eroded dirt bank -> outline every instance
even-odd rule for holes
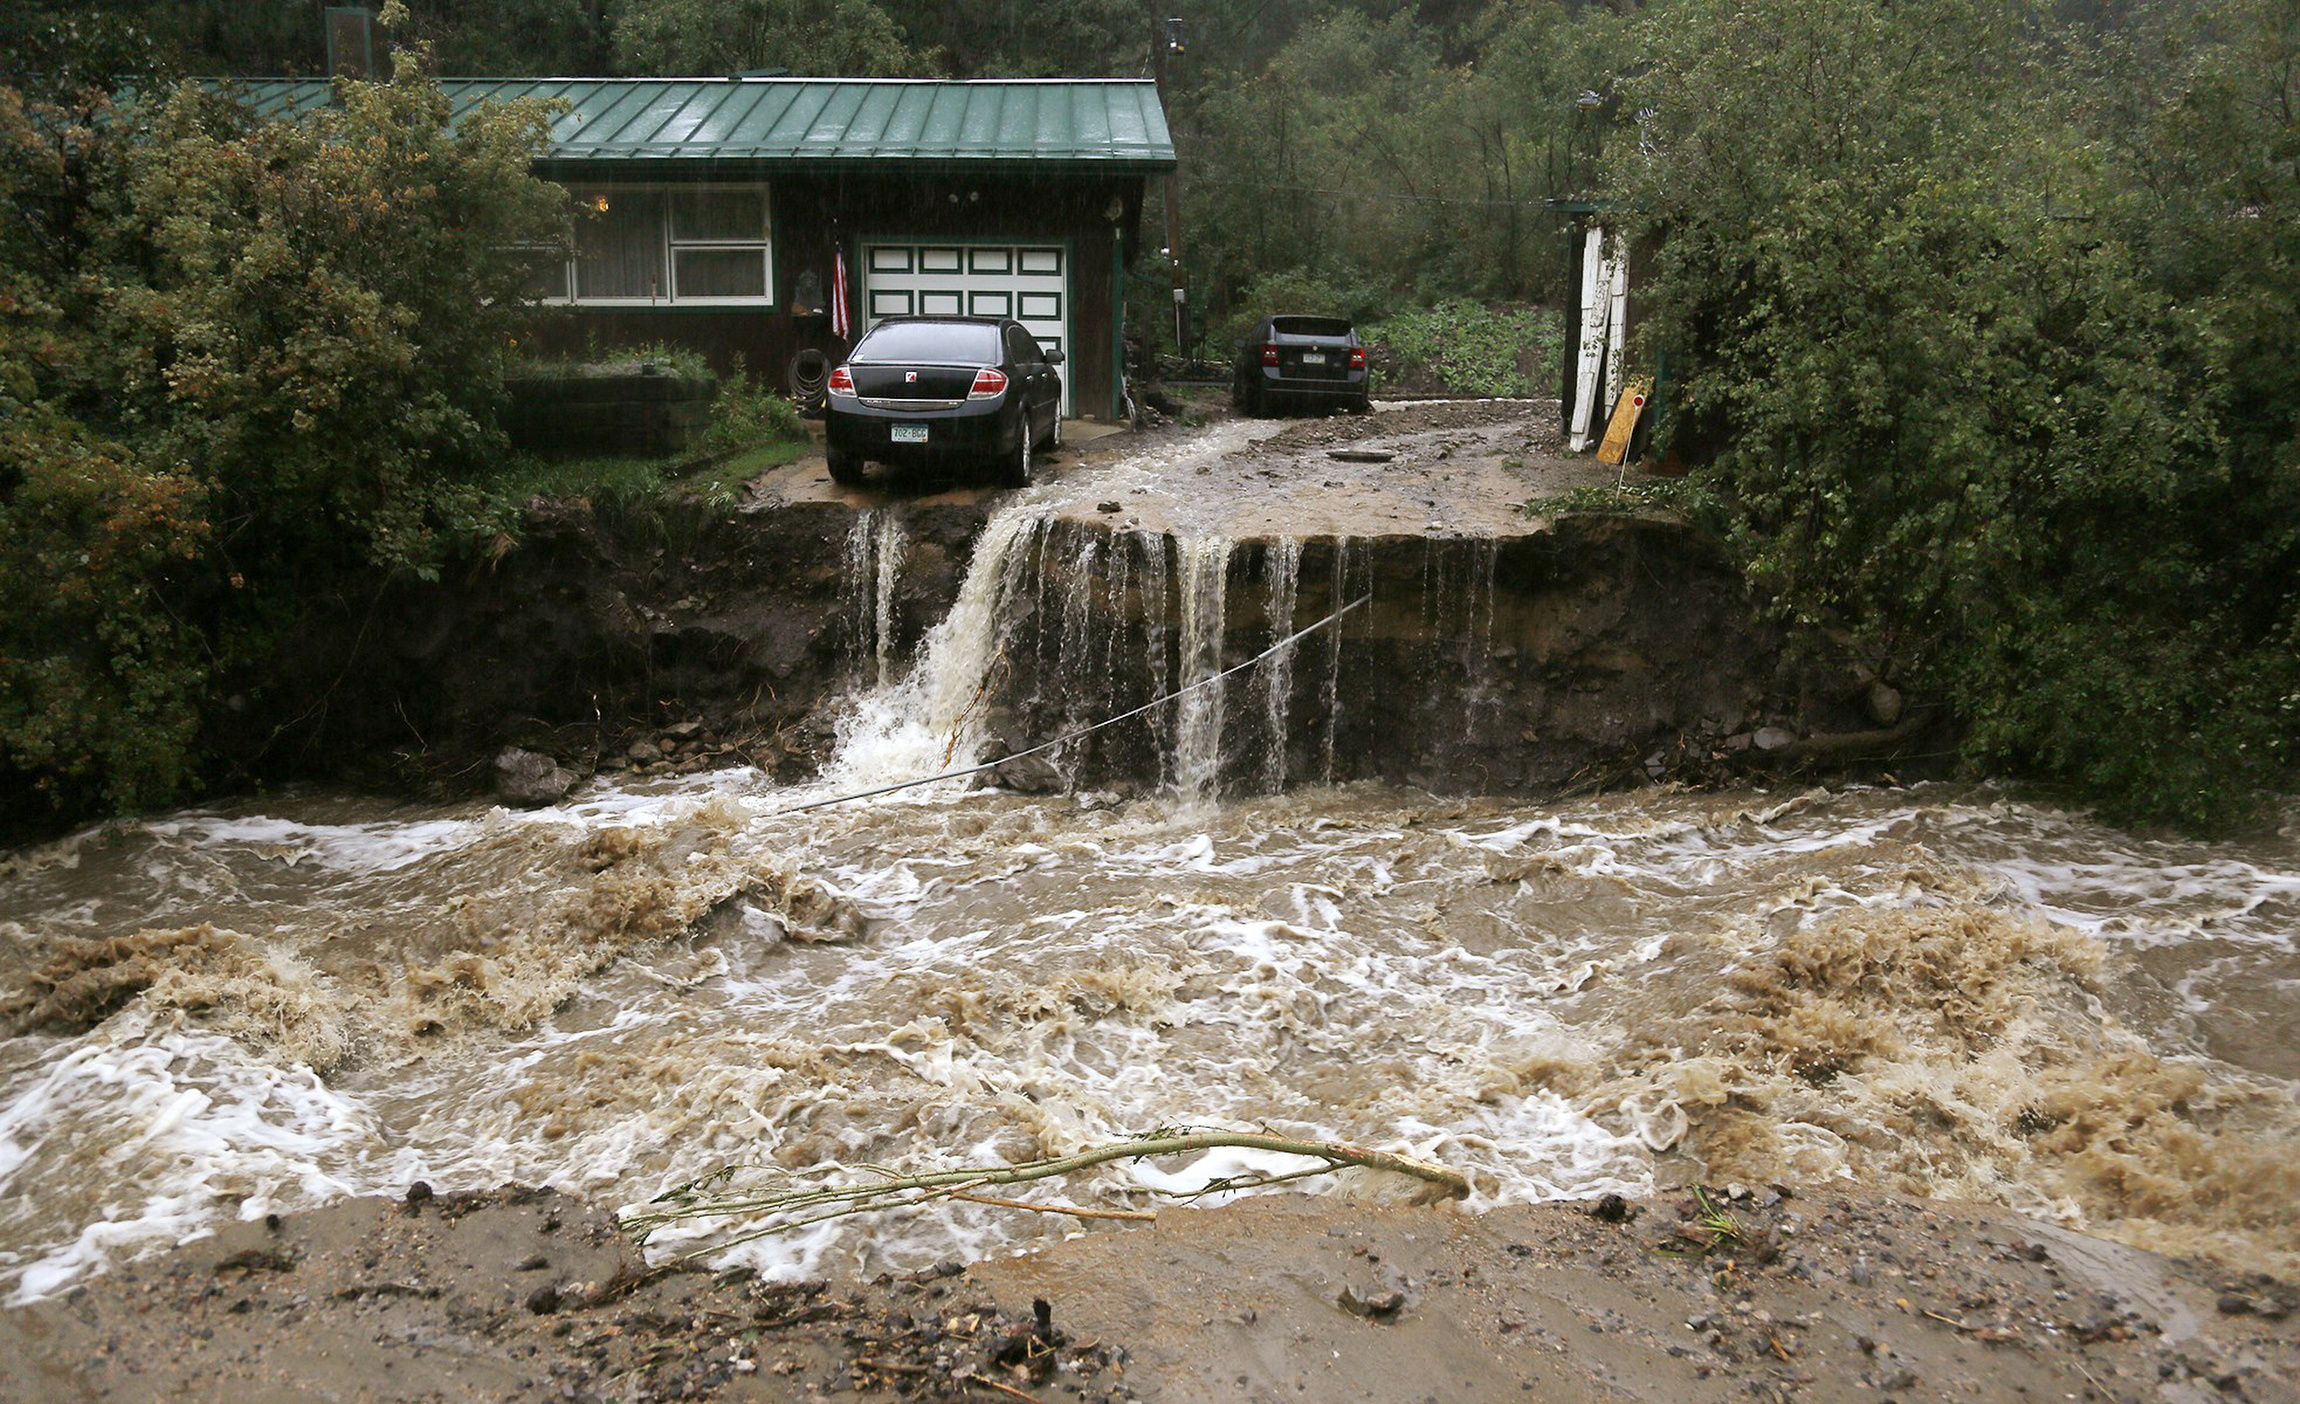
[[[1876,710],[1877,682],[1850,663],[1792,668],[1729,564],[1700,534],[1660,517],[1528,517],[1521,505],[1613,474],[1557,452],[1552,408],[1530,402],[1422,403],[1319,422],[1237,421],[1110,437],[1052,455],[1037,487],[1018,495],[911,482],[845,491],[811,458],[762,478],[736,508],[683,503],[607,513],[580,503],[536,503],[522,539],[454,581],[390,588],[321,613],[280,664],[279,705],[255,708],[224,747],[272,778],[429,776],[449,789],[486,789],[499,750],[513,744],[549,757],[566,783],[599,772],[742,762],[793,780],[828,751],[844,697],[909,671],[927,631],[956,608],[970,573],[990,576],[983,676],[968,681],[970,715],[1015,750],[1143,704],[1359,600],[1352,617],[1226,690],[1067,750],[1050,785],[1174,786],[1190,766],[1229,792],[1371,777],[1449,792],[1509,793],[1719,771],[1731,757],[1893,721]]]
[[[1472,1216],[1442,1207],[1373,1207],[1276,1193],[1214,1210],[1167,1209],[1155,1225],[1094,1233],[1025,1257],[856,1283],[766,1284],[744,1273],[647,1272],[605,1214],[541,1189],[354,1202],[226,1232],[0,1318],[0,1395],[22,1400],[879,1400],[1412,1401],[2041,1400],[2282,1401],[2300,1398],[2300,1290],[2087,1238],[2003,1211],[1847,1191],[1764,1188],[1700,1205],[1690,1197],[1515,1207]]]
[[[753,499],[734,509],[683,501],[607,511],[578,500],[533,503],[519,541],[446,582],[382,586],[371,598],[336,601],[307,620],[302,640],[277,660],[275,702],[222,743],[253,773],[277,779],[379,779],[387,789],[426,775],[451,790],[485,790],[488,760],[505,744],[535,748],[582,774],[718,761],[792,775],[812,766],[825,736],[808,721],[825,700],[854,683],[873,604],[853,571],[854,533],[872,504],[827,498],[798,502]],[[979,493],[952,493],[901,504],[911,550],[887,618],[903,648],[947,609],[988,509]]]

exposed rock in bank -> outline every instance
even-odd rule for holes
[[[559,802],[579,781],[577,773],[560,765],[550,757],[511,745],[497,754],[494,763],[496,796],[505,804],[520,807],[535,807]]]

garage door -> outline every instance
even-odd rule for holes
[[[866,329],[886,317],[906,315],[962,315],[1016,318],[1046,347],[1070,354],[1068,264],[1064,247],[1027,244],[941,244],[929,242],[877,242],[864,245],[862,298]],[[1063,374],[1063,413],[1074,414],[1068,378]]]

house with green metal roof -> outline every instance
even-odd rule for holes
[[[547,334],[573,353],[655,341],[695,347],[724,367],[739,358],[803,394],[876,319],[908,313],[1013,316],[1064,355],[1066,413],[1115,418],[1122,406],[1123,271],[1136,246],[1144,179],[1175,168],[1174,147],[1154,85],[1136,79],[968,81],[732,77],[687,79],[441,80],[458,113],[484,102],[536,97],[563,105],[536,171],[567,186],[588,212],[563,260],[544,260],[534,295],[572,312]],[[260,111],[283,114],[326,105],[332,94],[326,81],[254,81],[243,87]],[[849,337],[834,335],[831,307],[844,261]]]

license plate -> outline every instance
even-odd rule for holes
[[[1300,354],[1300,362],[1305,365],[1326,365],[1327,358],[1324,352],[1312,352],[1306,351]]]
[[[929,426],[921,424],[897,424],[890,427],[890,440],[895,443],[927,443],[929,436]]]

